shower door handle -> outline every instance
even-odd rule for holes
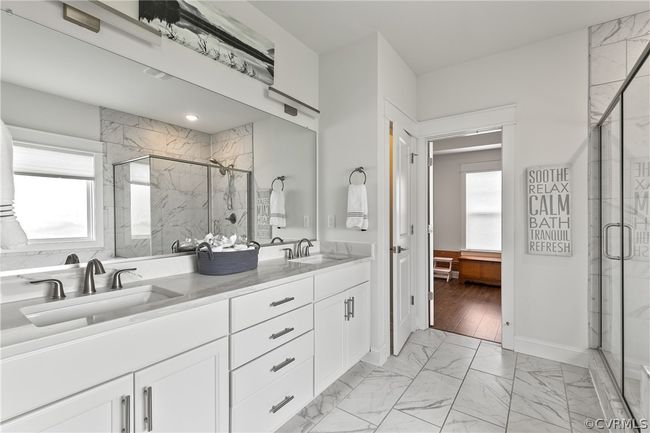
[[[620,227],[622,223],[607,223],[603,228],[603,237],[604,241],[603,246],[603,253],[608,259],[613,260],[621,260],[621,256],[613,256],[609,254],[609,229],[616,227]]]
[[[628,260],[632,258],[633,256],[633,229],[631,225],[627,224],[623,224],[623,228],[624,232],[627,228],[628,237],[627,235],[627,243],[628,253],[622,257],[624,260]]]

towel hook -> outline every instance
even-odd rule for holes
[[[361,166],[356,168],[350,173],[349,178],[349,184],[352,184],[352,177],[355,173],[359,172],[357,173],[363,174],[364,178],[363,183],[365,185],[367,180],[367,176],[364,167]]]
[[[274,190],[274,186],[275,182],[279,180],[280,181],[282,185],[282,189],[280,190],[284,191],[284,187],[285,187],[284,181],[286,180],[286,176],[277,176],[272,182],[271,186],[271,190]]]

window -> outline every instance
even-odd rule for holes
[[[501,251],[501,170],[492,171],[465,172],[465,250],[486,250]]]
[[[28,244],[23,250],[41,250],[64,249],[74,247],[103,247],[102,161],[101,154],[101,143],[89,140],[16,127],[9,127],[13,137],[13,163],[15,194],[14,200],[16,216],[28,238]]]
[[[145,162],[132,162],[129,167],[130,183],[131,236],[133,239],[144,238],[149,238],[151,235],[151,220],[150,197],[150,171],[149,160]]]

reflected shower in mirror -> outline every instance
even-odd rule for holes
[[[94,257],[103,259],[157,256],[189,251],[209,233],[257,241],[266,246],[275,237],[287,242],[303,238],[316,239],[316,136],[315,132],[151,68],[16,16],[2,14],[1,49],[2,119],[11,135],[10,144],[17,156],[14,169],[16,216],[27,233],[28,243],[2,250],[1,271],[65,264],[68,254],[76,254],[82,264]],[[285,223],[272,226],[271,183],[277,176],[285,176],[282,211]]]

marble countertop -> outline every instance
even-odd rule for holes
[[[320,263],[302,263],[278,259],[261,261],[255,270],[224,276],[208,276],[195,273],[189,273],[154,279],[140,281],[126,285],[122,290],[126,291],[130,288],[151,285],[180,294],[173,298],[80,319],[39,327],[31,323],[20,310],[24,308],[49,302],[39,298],[0,304],[0,359],[25,353],[30,351],[97,334],[192,308],[209,303],[217,302],[257,291],[266,288],[314,275],[328,270],[333,267],[371,260],[370,256],[327,255],[327,259]],[[71,293],[67,299],[73,299],[77,296]],[[108,291],[98,289],[98,293]],[[53,303],[66,301],[48,301]]]

